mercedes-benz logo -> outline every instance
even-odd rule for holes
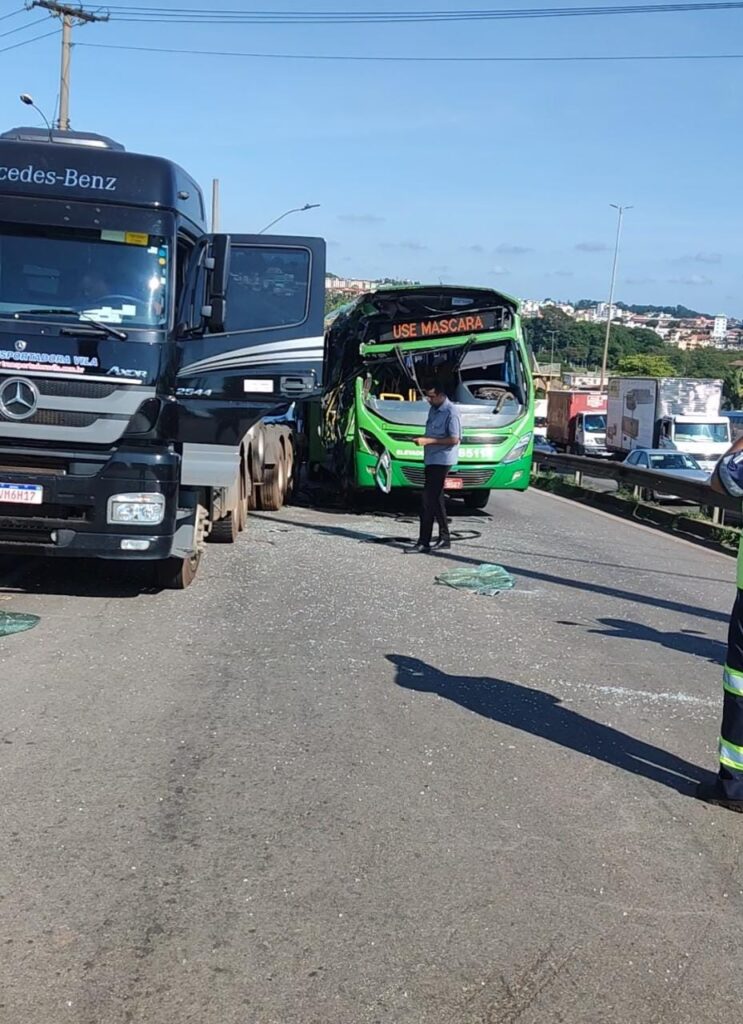
[[[39,397],[39,393],[36,387],[28,380],[18,377],[9,379],[0,386],[0,414],[11,420],[25,420],[34,414],[37,408]]]
[[[24,340],[17,340],[15,343],[15,347],[16,351],[21,352],[25,351],[27,347],[27,342]]]

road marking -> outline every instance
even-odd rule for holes
[[[680,704],[719,710],[721,706],[721,698],[700,698],[681,692],[635,690],[627,687],[571,682],[560,680],[556,685],[564,686],[568,689],[577,690],[603,697],[608,696],[619,698],[619,702],[626,703],[637,701],[654,704]]]

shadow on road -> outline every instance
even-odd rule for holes
[[[716,664],[721,664],[725,661],[726,646],[723,642],[706,637],[701,631],[686,629],[678,631],[662,631],[644,624],[621,619],[609,618],[601,618],[596,620],[606,628],[600,629],[588,629],[589,633],[623,639],[653,643],[668,649],[697,656]],[[579,626],[583,624],[565,620],[558,624],[569,626]]]
[[[498,549],[481,548],[489,553],[489,557],[473,558],[456,554],[456,540],[469,540],[453,532],[454,550],[435,554],[436,561],[450,562],[476,566],[483,563],[496,561],[514,576],[562,587],[579,590],[706,619],[728,623],[729,614],[691,604],[679,602],[653,594],[644,594],[607,585],[550,573],[511,564],[500,559]],[[328,526],[317,523],[302,522],[295,519],[286,519],[271,513],[262,516],[252,513],[255,517],[326,535],[340,536],[360,542],[398,545],[408,544],[415,539],[412,535],[380,538],[367,531],[363,531],[344,526]],[[420,558],[434,558],[423,554]]]
[[[19,560],[0,560],[0,593],[10,594],[15,593],[107,599],[114,598],[133,598],[150,593],[157,593],[161,589],[153,584],[153,569],[145,563],[137,567],[128,562],[70,558],[48,559],[32,557]]]
[[[421,493],[414,490],[397,490],[385,495],[376,490],[365,490],[357,492],[350,504],[348,498],[328,486],[310,484],[303,487],[294,503],[299,507],[309,508],[331,515],[368,515],[377,518],[390,518],[406,522],[418,522],[421,504]],[[462,501],[448,495],[447,512],[450,518],[490,521],[493,517],[486,509],[470,509]]]
[[[691,795],[697,782],[713,781],[714,775],[676,756],[562,706],[559,699],[545,692],[493,678],[449,675],[416,658],[392,654],[386,657],[396,668],[396,684],[406,689],[437,694],[477,714],[546,740],[597,760],[664,785],[684,795]],[[544,763],[536,760],[535,771],[546,772]]]

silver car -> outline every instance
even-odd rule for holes
[[[627,465],[669,475],[670,476],[703,483],[709,483],[711,474],[703,469],[694,457],[686,453],[664,449],[636,449],[628,455],[624,462]],[[653,490],[648,490],[644,493],[652,500],[679,500],[675,494]]]

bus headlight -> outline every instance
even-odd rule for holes
[[[359,436],[363,446],[370,452],[378,456],[382,454],[385,450],[384,446],[376,436],[360,427],[359,432]]]
[[[511,450],[501,461],[506,464],[513,462],[523,457],[532,440],[532,432],[528,432],[523,436]]]
[[[112,523],[136,525],[157,525],[163,522],[165,510],[165,498],[163,494],[157,493],[125,493],[111,496],[108,500],[107,519],[108,523]]]

